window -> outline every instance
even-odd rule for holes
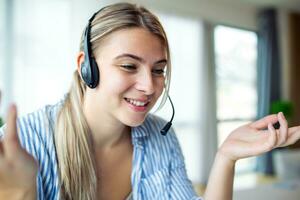
[[[194,182],[201,182],[201,168],[204,164],[201,160],[201,131],[199,128],[199,120],[201,116],[200,108],[201,94],[202,93],[199,79],[201,76],[201,70],[203,67],[200,59],[202,43],[201,36],[203,27],[200,20],[171,15],[161,14],[159,16],[167,34],[171,52],[172,70],[172,76],[170,90],[170,95],[174,104],[176,111],[173,123],[173,127],[175,130],[184,154],[187,171],[189,178]],[[166,120],[170,120],[172,114],[172,110],[169,102],[167,101],[164,107],[159,111],[156,114],[162,117]]]
[[[0,38],[2,38],[1,42],[0,43],[0,90],[3,95],[3,93],[5,81],[5,63],[7,60],[6,58],[8,53],[9,52],[5,51],[5,47],[8,43],[7,38],[7,14],[7,1],[3,0],[5,1],[0,1]],[[5,108],[3,98],[1,98],[0,107],[0,117],[4,117],[4,112]]]
[[[4,38],[2,41],[5,41],[5,34],[4,29],[5,31],[5,23],[6,19],[5,14],[5,1],[0,1],[0,33],[0,37],[3,38]],[[4,71],[4,48],[5,42],[1,42],[0,45],[0,90],[3,90],[3,76],[2,78]]]
[[[13,76],[14,80],[13,85],[13,100],[18,104],[19,116],[33,111],[46,104],[56,103],[63,95],[67,91],[71,77],[72,71],[77,67],[70,61],[73,61],[69,54],[70,50],[70,8],[70,1],[39,1],[31,0],[27,1],[17,0],[14,3],[14,31],[13,68],[14,66]],[[53,12],[55,9],[55,15]]]
[[[216,82],[217,90],[217,99],[218,141],[219,145],[221,144],[231,131],[240,126],[254,120],[257,112],[257,88],[256,84],[257,54],[257,37],[256,32],[223,26],[216,26],[214,31],[215,43]],[[254,168],[255,164],[255,158],[247,158],[238,162],[236,168],[237,173],[248,172]]]

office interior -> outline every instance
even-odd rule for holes
[[[150,0],[132,0],[128,2],[144,5],[158,16],[166,30],[171,49],[172,73],[170,92],[176,111],[174,127],[185,157],[187,172],[199,195],[203,194],[215,155],[219,147],[231,131],[240,126],[272,113],[284,112],[291,127],[300,124],[300,56],[300,0]],[[73,72],[76,68],[76,56],[79,49],[79,40],[87,21],[92,14],[105,5],[118,2],[110,0],[0,0],[0,35],[2,39],[0,46],[0,89],[2,94],[0,111],[1,123],[5,122],[6,111],[9,104],[14,101],[18,106],[20,115],[25,115],[47,104],[53,104],[60,100],[68,90]],[[300,199],[300,141],[291,146],[275,150],[259,157],[249,158],[238,161],[235,172],[234,199]],[[161,110],[152,112],[168,120],[171,116],[171,106],[167,103]]]

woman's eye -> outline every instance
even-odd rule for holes
[[[165,72],[164,69],[153,69],[152,72],[156,75],[164,75]]]
[[[119,66],[127,71],[133,71],[137,69],[135,65],[127,64],[123,64]]]

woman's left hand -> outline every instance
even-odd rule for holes
[[[300,126],[288,128],[288,124],[283,114],[281,112],[276,115],[270,115],[252,123],[242,126],[233,131],[227,138],[221,146],[218,152],[229,159],[234,162],[240,159],[261,154],[269,151],[273,149],[278,147],[282,147],[290,145],[296,142],[300,137]],[[273,126],[276,122],[280,122],[280,128],[275,130]],[[267,130],[263,130],[267,128]]]

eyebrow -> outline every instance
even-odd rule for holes
[[[124,57],[128,57],[138,61],[142,63],[145,63],[145,60],[142,58],[138,56],[132,54],[124,53],[126,54],[122,54],[116,57],[115,58],[115,59],[119,59]],[[162,59],[157,61],[156,60],[155,64],[166,63],[167,63],[167,60],[166,59]]]

